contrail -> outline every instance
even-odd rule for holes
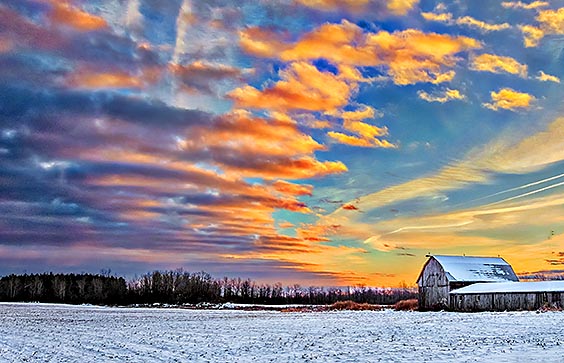
[[[503,200],[485,205],[485,207],[491,206],[517,199],[531,195],[539,193],[543,191],[555,188],[564,185],[564,181],[559,183],[555,184],[539,189],[535,190],[522,194],[513,197],[507,198]]]
[[[180,60],[180,56],[186,51],[186,42],[185,38],[188,33],[189,27],[190,27],[191,17],[193,13],[192,8],[192,4],[190,0],[184,0],[179,10],[176,24],[177,30],[174,52],[172,62],[178,64]]]
[[[143,17],[140,11],[140,0],[130,0],[128,3],[126,12],[125,13],[125,18],[126,26],[130,29],[139,29],[142,25]]]
[[[386,233],[382,234],[382,236],[387,235],[393,234],[408,230],[413,230],[434,229],[451,228],[455,227],[459,227],[467,225],[473,223],[473,221],[465,221],[460,223],[450,224],[436,225],[414,226],[402,227],[393,231]]]
[[[516,187],[505,190],[498,192],[469,201],[457,204],[456,206],[457,206],[486,199],[496,196],[508,193],[514,191],[525,189],[529,187],[545,183],[553,180],[562,178],[564,177],[564,173],[562,174],[561,174],[544,179]]]

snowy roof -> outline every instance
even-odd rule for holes
[[[451,291],[450,294],[469,294],[492,293],[519,293],[542,292],[564,292],[564,281],[542,281],[540,282],[511,282],[489,283],[477,283],[458,289]]]
[[[437,260],[443,268],[449,281],[457,281],[468,282],[472,281],[481,282],[495,282],[518,281],[518,278],[512,268],[503,258],[497,257],[454,256],[435,255],[431,257]]]

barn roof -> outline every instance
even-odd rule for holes
[[[539,282],[512,282],[490,283],[477,283],[458,289],[451,291],[450,294],[470,294],[493,293],[524,293],[547,292],[564,292],[564,281],[541,281]]]
[[[518,281],[518,278],[512,268],[503,258],[497,257],[456,256],[438,255],[434,255],[430,257],[435,259],[442,267],[445,272],[448,281],[473,282],[497,282]]]

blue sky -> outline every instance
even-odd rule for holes
[[[564,1],[443,2],[408,0],[284,0],[269,2],[119,0],[105,1],[7,0],[0,4],[0,266],[0,273],[51,271],[98,271],[105,268],[129,276],[154,269],[182,268],[267,281],[324,285],[413,283],[426,254],[502,255],[521,273],[561,269],[564,262],[564,121],[562,103]]]

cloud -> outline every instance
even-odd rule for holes
[[[52,4],[53,8],[50,14],[51,21],[57,24],[68,26],[80,31],[93,31],[103,29],[108,27],[107,22],[103,18],[89,13],[63,2],[53,1]]]
[[[537,77],[534,78],[536,79],[545,82],[549,81],[551,82],[560,83],[560,79],[558,77],[544,73],[543,71],[539,71],[539,73]]]
[[[500,109],[504,109],[514,111],[518,109],[526,109],[530,108],[533,101],[535,101],[535,97],[529,94],[516,91],[512,89],[508,88],[504,88],[497,92],[493,91],[490,93],[492,102],[482,104],[483,106],[492,110],[497,111]]]
[[[564,8],[560,8],[555,10],[544,10],[540,11],[536,18],[539,23],[542,30],[549,34],[564,34]]]
[[[277,180],[272,184],[275,190],[282,193],[292,195],[298,196],[305,195],[312,196],[313,186],[305,184],[295,184],[282,180]]]
[[[278,223],[278,227],[282,229],[294,228],[296,226],[292,223],[287,221],[279,221]]]
[[[353,12],[362,12],[371,0],[346,0],[342,1],[334,0],[296,0],[296,2],[302,5],[313,8],[326,11],[345,10],[349,10]]]
[[[537,46],[545,35],[544,31],[534,26],[530,25],[521,25],[520,29],[524,35],[524,43],[525,47],[533,47]]]
[[[518,75],[524,78],[527,76],[527,65],[519,63],[514,59],[510,57],[493,55],[494,54],[482,54],[473,58],[470,65],[470,69],[478,71],[485,71],[495,73],[500,73],[504,72]]]
[[[469,16],[465,16],[458,18],[454,18],[451,13],[444,13],[422,12],[421,14],[424,19],[430,21],[440,22],[451,25],[464,25],[470,27],[475,28],[484,32],[498,31],[508,29],[512,27],[508,23],[496,24],[487,23]]]
[[[393,14],[398,15],[404,15],[412,9],[419,3],[419,0],[391,0],[386,2],[388,10]]]
[[[362,28],[344,19],[340,24],[325,24],[304,35],[295,43],[285,41],[276,34],[262,29],[252,28],[241,33],[241,47],[249,54],[261,57],[276,58],[285,61],[310,61],[318,59],[320,52],[329,61],[339,65],[382,67],[397,85],[406,85],[425,82],[437,84],[451,81],[455,75],[453,68],[457,62],[456,54],[481,47],[481,43],[473,38],[432,33],[424,33],[418,30],[412,29],[390,33],[386,31],[372,32],[365,33]]]
[[[393,144],[386,140],[382,140],[374,137],[359,137],[345,134],[340,132],[331,131],[327,133],[328,136],[339,143],[352,146],[374,148],[396,148],[397,146]]]
[[[453,17],[451,13],[440,13],[426,12],[422,12],[421,15],[425,20],[439,22],[447,23],[448,24],[453,22]]]
[[[112,73],[108,72],[92,73],[85,70],[80,70],[67,77],[66,84],[71,87],[81,89],[139,89],[143,87],[143,81],[139,78],[123,72],[116,72]]]
[[[419,3],[419,0],[391,0],[387,1],[377,0],[296,0],[297,3],[312,8],[324,11],[348,11],[357,14],[367,11],[369,8],[371,11],[386,10],[389,14],[396,15],[405,15]]]
[[[125,14],[125,24],[128,28],[136,30],[141,29],[143,24],[143,16],[140,10],[141,4],[141,0],[130,0],[127,5],[127,8]]]
[[[359,109],[352,111],[348,111],[342,112],[339,116],[346,120],[359,120],[370,119],[383,116],[383,113],[376,110],[373,107],[365,105],[361,105]]]
[[[184,65],[172,64],[170,67],[171,72],[178,78],[182,85],[182,89],[188,92],[196,92],[213,93],[212,89],[214,84],[219,81],[240,80],[245,71],[235,67],[223,64],[206,62],[201,61],[197,61],[190,64]]]
[[[372,139],[378,137],[385,136],[389,133],[386,127],[380,127],[363,122],[349,119],[344,119],[343,128],[348,131],[353,132],[364,138],[368,139]]]
[[[389,187],[361,197],[354,201],[356,207],[364,211],[370,211],[391,204],[423,197],[431,197],[446,191],[461,189],[468,185],[487,182],[492,173],[526,173],[539,170],[553,163],[564,161],[564,150],[561,146],[561,141],[564,137],[564,118],[558,118],[548,125],[546,130],[528,136],[517,142],[509,142],[502,138],[483,146],[480,150],[470,153],[465,159],[447,166],[432,175],[416,179]],[[347,235],[347,225],[353,222],[342,206],[334,212],[320,219],[320,224],[341,224],[341,235]],[[362,233],[364,239],[370,237]],[[357,234],[361,232],[348,231]]]
[[[259,108],[284,111],[293,110],[302,110],[328,112],[336,110],[348,104],[350,98],[356,86],[329,72],[319,71],[315,66],[305,62],[295,62],[290,64],[288,68],[279,72],[281,79],[272,86],[261,90],[248,85],[229,92],[228,96],[233,99],[239,108]]]
[[[524,3],[520,1],[505,1],[500,4],[505,8],[524,9],[530,10],[531,9],[536,9],[542,7],[546,7],[550,5],[549,2],[543,1],[535,1],[528,3]]]
[[[188,33],[190,26],[195,22],[195,16],[192,9],[192,0],[183,0],[181,6],[179,10],[178,15],[176,22],[176,38],[172,62],[178,64],[182,55],[187,52],[187,42],[186,37]]]
[[[465,96],[461,94],[459,90],[453,89],[448,89],[448,87],[445,91],[438,93],[430,94],[422,90],[417,91],[418,97],[428,102],[435,102],[444,103],[453,100],[461,100],[465,99]]]
[[[520,28],[524,35],[524,43],[526,47],[536,47],[544,36],[554,34],[564,34],[564,8],[560,8],[555,10],[550,9],[548,10],[541,10],[536,17],[539,26],[527,25],[520,26]]]

